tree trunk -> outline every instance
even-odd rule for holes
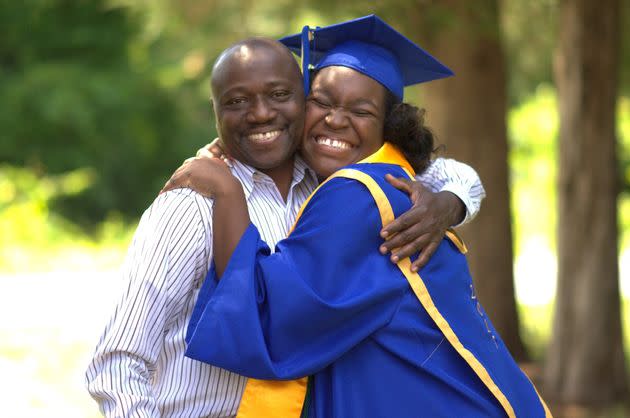
[[[462,0],[443,0],[434,2],[433,12],[426,13],[426,4],[416,7],[421,27],[425,28],[423,45],[456,73],[455,77],[429,83],[423,87],[423,96],[427,111],[427,124],[436,132],[437,144],[447,145],[445,156],[458,159],[474,167],[482,179],[487,195],[479,215],[471,224],[460,230],[470,250],[468,257],[479,297],[492,321],[516,359],[526,360],[526,352],[520,336],[518,314],[514,296],[512,233],[511,229],[506,115],[507,109],[507,84],[503,50],[499,37],[498,1],[494,0],[480,0],[473,2]]]
[[[559,257],[557,293],[552,341],[548,351],[544,380],[546,396],[555,401],[588,405],[601,405],[623,400],[627,392],[621,325],[618,260],[617,193],[615,120],[619,42],[619,0],[565,0],[560,2],[559,43],[556,53],[554,71],[558,90],[560,122],[558,248]]]

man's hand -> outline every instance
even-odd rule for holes
[[[414,206],[381,230],[381,235],[386,241],[381,245],[380,250],[382,254],[392,252],[391,261],[395,263],[420,251],[419,257],[412,264],[411,268],[415,273],[426,264],[438,247],[448,228],[461,222],[465,215],[465,207],[459,198],[452,193],[447,191],[434,193],[427,189],[418,182],[403,178],[397,178],[388,174],[386,178],[388,182],[398,189],[408,193]]]

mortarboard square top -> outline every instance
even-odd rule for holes
[[[308,95],[310,84],[308,68],[312,64],[316,70],[329,66],[345,66],[360,72],[380,82],[400,100],[402,100],[404,87],[454,75],[452,71],[417,45],[375,15],[371,15],[321,28],[311,29],[306,25],[301,33],[285,37],[279,40],[296,54],[302,56],[305,90]]]

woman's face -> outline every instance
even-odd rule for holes
[[[314,78],[310,94],[307,98],[304,137],[302,148],[302,156],[312,169],[321,177],[327,177],[342,167],[359,161],[376,152],[383,145],[383,131],[384,127],[386,90],[380,83],[350,68],[338,66],[331,66],[320,70]]]

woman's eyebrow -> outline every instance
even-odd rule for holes
[[[350,103],[352,105],[362,105],[364,104],[369,105],[376,108],[378,107],[376,103],[373,101],[369,99],[364,98],[360,98],[355,100]]]

